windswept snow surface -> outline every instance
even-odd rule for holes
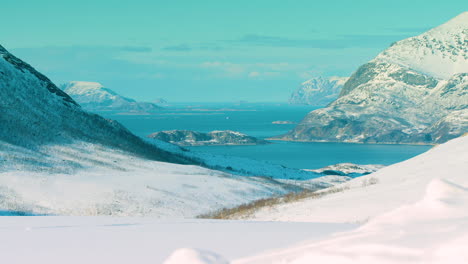
[[[159,220],[151,218],[116,217],[80,217],[32,216],[30,217],[0,217],[0,262],[11,264],[45,263],[50,264],[132,264],[160,264],[172,254],[167,264],[226,263],[205,250],[208,249],[216,252],[228,260],[254,254],[273,248],[281,248],[308,239],[320,240],[330,236],[333,232],[351,230],[357,225],[339,224],[256,222],[202,220]],[[196,250],[186,248],[196,248]]]

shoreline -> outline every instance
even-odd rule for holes
[[[407,143],[381,142],[372,143],[366,142],[356,142],[336,141],[321,141],[315,140],[317,141],[311,140],[295,140],[279,138],[265,138],[265,140],[275,141],[292,142],[313,143],[337,143],[354,144],[358,144],[379,145],[405,145],[426,146],[436,146],[440,144],[438,143]]]

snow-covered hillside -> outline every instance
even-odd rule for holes
[[[25,153],[18,154],[4,149],[4,144],[0,153],[1,160],[15,158],[15,162],[5,164],[0,171],[0,210],[19,214],[88,215],[142,216],[182,218],[192,218],[209,211],[233,206],[258,199],[286,193],[298,188],[264,178],[239,176],[190,165],[180,165],[153,161],[137,157],[128,153],[93,144],[76,144],[72,145],[50,147],[35,154]],[[49,168],[44,163],[51,163]]]
[[[106,88],[101,84],[96,82],[73,81],[66,84],[61,85],[60,88],[69,95],[85,109],[91,111],[113,111],[136,112],[149,112],[161,109],[158,105],[148,102],[138,102],[133,99],[127,98],[120,95],[110,89]]]
[[[303,104],[317,106],[324,106],[337,99],[344,84],[348,79],[347,77],[335,77],[325,78],[319,77],[308,80],[302,83],[300,87],[291,94],[289,101],[290,104]]]
[[[374,173],[354,179],[336,187],[348,187],[342,192],[329,195],[319,199],[311,199],[272,208],[266,208],[257,212],[251,219],[260,220],[323,222],[364,222],[378,215],[408,204],[415,203],[424,197],[428,184],[433,181],[439,179],[463,186],[468,186],[468,136],[464,136],[435,147],[429,151],[406,161],[383,168]]]
[[[407,161],[384,168],[372,174],[355,179],[342,185],[342,191],[311,199],[307,199],[260,210],[250,219],[271,221],[272,220],[313,222],[318,223],[357,223],[362,225],[354,230],[343,232],[337,229],[334,235],[321,239],[311,236],[309,241],[303,242],[284,249],[273,249],[255,256],[243,258],[230,262],[234,264],[276,264],[335,263],[339,264],[364,263],[455,263],[459,264],[466,263],[468,256],[466,249],[468,242],[468,167],[468,136],[464,136],[435,147],[431,150]],[[220,255],[205,251],[184,249],[175,251],[164,264],[177,264],[176,260],[184,260],[188,263],[213,264],[226,263]]]
[[[338,99],[326,107],[309,113],[295,129],[278,139],[305,141],[328,141],[382,143],[440,143],[468,132],[468,121],[462,113],[468,109],[468,12],[465,12],[446,23],[421,35],[397,42],[374,59],[360,67],[345,84]]]

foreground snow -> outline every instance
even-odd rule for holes
[[[294,264],[319,262],[324,263],[459,263],[466,263],[468,256],[466,249],[468,244],[468,194],[468,189],[448,181],[435,179],[427,186],[425,195],[421,200],[413,204],[406,205],[394,210],[376,217],[355,231],[347,232],[327,240],[273,252],[260,256],[245,259],[233,262],[237,264],[290,263]]]
[[[33,217],[0,217],[0,225],[1,263],[20,264],[26,263],[69,264],[97,264],[110,263],[114,264],[145,263],[160,264],[178,248],[193,248],[214,250],[229,260],[274,248],[284,247],[308,239],[314,239],[319,240],[329,236],[335,232],[353,229],[356,225],[338,224],[291,223],[275,223],[203,220],[179,220],[163,221],[150,218],[75,217],[35,216]],[[177,251],[171,263],[198,264],[194,259],[210,260],[209,256],[213,255],[203,250],[193,250],[185,249]],[[174,262],[183,259],[191,261],[185,262]]]

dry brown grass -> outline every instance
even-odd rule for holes
[[[379,183],[379,179],[374,177],[369,177],[371,178],[364,178],[362,181],[362,187],[366,187],[371,185],[375,185],[375,184]]]
[[[320,198],[329,194],[340,192],[349,189],[349,186],[344,186],[336,187],[332,187],[324,191],[318,191],[304,190],[300,192],[294,192],[281,196],[262,199],[243,204],[236,207],[230,208],[225,208],[206,214],[201,215],[196,218],[211,219],[240,219],[245,218],[251,215],[257,211],[262,208],[276,206],[274,205],[285,204],[298,201],[305,199],[316,199]]]

